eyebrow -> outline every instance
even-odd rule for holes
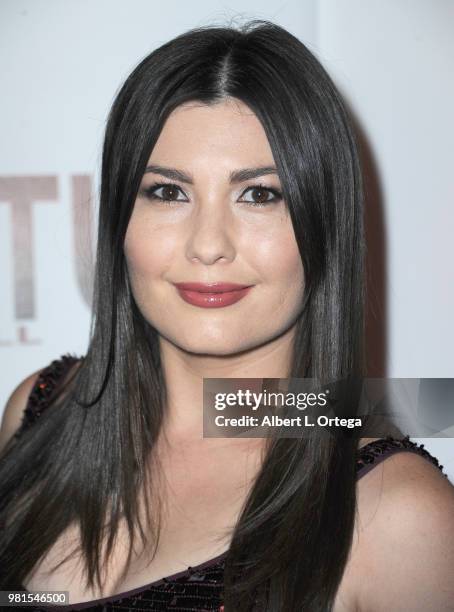
[[[229,176],[230,183],[236,183],[262,176],[270,174],[278,174],[276,167],[272,166],[263,166],[265,167],[246,168],[238,170],[232,171]],[[158,165],[148,165],[144,173],[150,173],[159,174],[173,180],[177,180],[189,184],[194,184],[193,178],[190,174],[174,168],[170,168]]]

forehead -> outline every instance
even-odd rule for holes
[[[254,162],[267,164],[273,162],[272,152],[265,132],[261,123],[252,110],[240,100],[231,98],[209,105],[194,101],[186,103],[175,109],[169,116],[165,123],[150,157],[150,161],[175,164],[179,161],[187,166],[196,164],[198,160],[207,162],[223,159],[228,163],[229,159],[236,166],[244,161],[246,163]]]

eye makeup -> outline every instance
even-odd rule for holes
[[[169,204],[173,202],[186,202],[190,200],[182,198],[178,197],[179,193],[185,195],[182,189],[177,185],[173,183],[157,182],[146,187],[142,187],[139,192],[139,195],[153,201]],[[274,188],[268,187],[262,184],[248,186],[242,193],[239,201],[249,204],[254,207],[262,207],[277,203],[282,200],[282,193],[278,190]],[[252,200],[247,200],[241,199],[249,192],[261,194],[260,201]],[[161,195],[158,195],[159,190],[162,190]],[[267,199],[261,199],[263,195]]]

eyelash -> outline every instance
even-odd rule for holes
[[[181,189],[178,185],[171,183],[155,183],[140,190],[140,194],[151,200],[156,200],[168,204],[171,202],[182,202],[185,200],[165,199],[155,194],[157,190],[164,187],[171,187],[176,189],[183,193]],[[282,199],[282,195],[278,190],[267,187],[261,184],[250,186],[243,191],[241,197],[243,197],[246,192],[252,190],[263,190],[273,195],[273,198],[269,199],[262,203],[246,202],[248,204],[254,207],[264,207],[270,204],[276,203]]]

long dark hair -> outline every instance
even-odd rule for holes
[[[147,161],[168,115],[182,103],[196,100],[210,105],[229,97],[240,99],[256,113],[268,137],[290,213],[306,276],[305,304],[297,323],[290,376],[329,380],[364,374],[363,271],[364,248],[361,174],[354,136],[345,107],[329,76],[311,52],[291,33],[268,21],[254,20],[240,27],[209,26],[192,29],[151,52],[132,72],[118,93],[108,117],[102,161],[102,178],[92,323],[89,348],[65,398],[55,402],[17,442],[10,441],[2,456],[0,471],[0,515],[3,528],[0,541],[1,589],[21,582],[69,524],[79,524],[87,587],[101,584],[101,569],[112,548],[121,518],[127,522],[131,550],[138,530],[145,544],[137,492],[145,492],[148,525],[155,545],[159,535],[158,500],[149,512],[147,475],[153,448],[165,414],[166,390],[160,363],[157,331],[145,320],[134,301],[128,281],[123,248],[126,229]],[[232,535],[225,571],[225,610],[239,612],[249,610],[256,595],[262,600],[260,611],[316,610],[325,612],[332,607],[351,547],[356,501],[356,438],[312,435],[309,439],[270,439],[262,465]]]

